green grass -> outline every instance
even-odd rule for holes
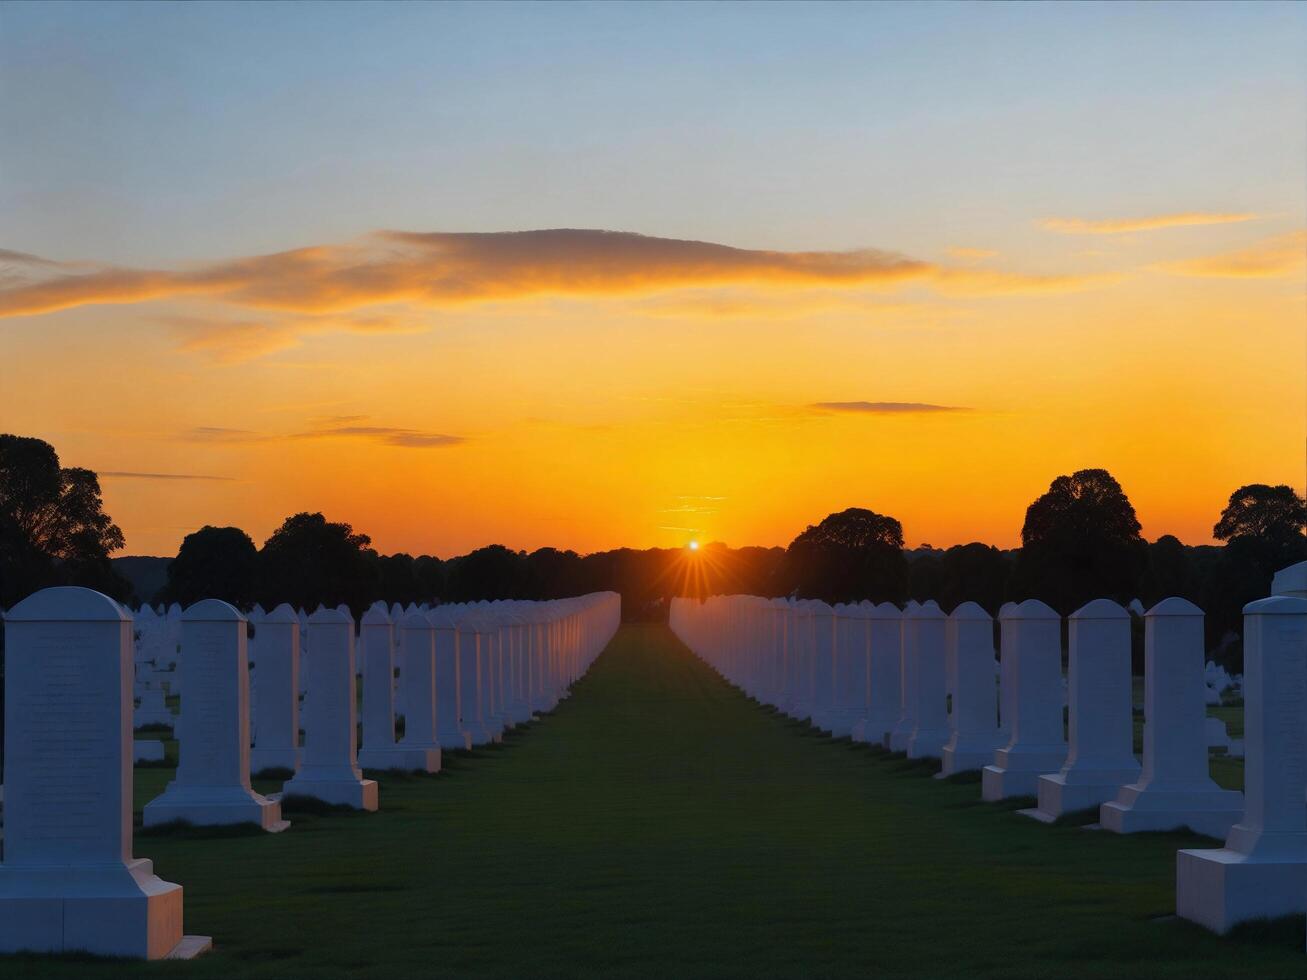
[[[743,697],[710,672],[661,627],[628,625],[554,714],[498,747],[453,755],[437,777],[383,776],[380,814],[296,813],[286,834],[196,838],[193,832],[136,839],[136,853],[155,859],[157,873],[186,887],[186,931],[213,935],[216,951],[192,963],[135,965],[81,959],[0,961],[0,975],[102,977],[135,974],[186,977],[632,976],[1259,977],[1300,975],[1304,967],[1303,920],[1249,928],[1241,938],[1222,939],[1173,918],[1175,849],[1212,843],[1177,834],[1128,837],[1033,822],[1005,806],[983,805],[975,781],[931,779],[932,767],[820,735]],[[167,770],[137,772],[137,807],[162,788]]]

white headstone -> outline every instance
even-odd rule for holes
[[[982,770],[982,798],[990,802],[1016,796],[1036,796],[1039,775],[1059,770],[1067,757],[1063,720],[1061,654],[1061,621],[1058,613],[1039,600],[1026,600],[1000,616],[1005,664],[1004,684],[1011,688],[1009,742],[995,752],[993,763]]]
[[[944,776],[981,769],[991,761],[999,742],[992,618],[975,602],[966,602],[959,605],[949,616],[946,634],[948,646],[946,668],[953,694],[949,741],[943,747],[941,772]]]
[[[1187,827],[1212,837],[1223,838],[1244,810],[1242,793],[1220,789],[1211,778],[1205,734],[1203,612],[1188,601],[1174,596],[1155,605],[1145,616],[1145,714],[1143,771],[1138,781],[1122,787],[1115,801],[1102,804],[1099,817],[1104,828],[1120,833],[1169,830]]]
[[[406,702],[405,733],[399,746],[410,754],[412,761],[408,767],[430,773],[440,772],[441,754],[437,731],[434,655],[434,631],[426,616],[413,609],[405,614],[399,625],[399,636],[406,670],[401,679]]]
[[[469,750],[472,744],[470,735],[460,728],[460,678],[456,622],[451,612],[446,607],[437,607],[426,614],[435,634],[435,679],[437,699],[437,734],[441,750]]]
[[[498,626],[493,619],[493,615],[482,607],[472,621],[472,628],[476,631],[478,639],[477,648],[480,667],[480,717],[484,730],[489,733],[490,741],[498,743],[503,739],[504,722],[497,712],[498,670],[499,657]]]
[[[868,606],[849,605],[837,608],[835,620],[835,685],[834,708],[831,715],[830,730],[835,737],[852,736],[856,725],[865,717],[867,708],[867,677],[869,646]],[[765,644],[762,649],[770,651],[770,644]],[[773,612],[768,606],[766,613]]]
[[[456,641],[460,682],[460,726],[472,745],[484,744],[492,740],[492,735],[483,722],[481,715],[481,674],[480,635],[471,616],[462,616],[459,621],[456,633]]]
[[[883,602],[865,611],[868,621],[868,703],[866,715],[854,728],[853,740],[883,747],[900,714],[901,683],[900,679],[901,657],[901,611],[891,603]]]
[[[143,823],[147,827],[179,822],[200,826],[252,823],[267,831],[280,832],[290,825],[281,819],[280,804],[252,791],[250,781],[247,622],[239,611],[222,600],[207,599],[190,606],[182,616],[183,667],[188,682],[179,729],[179,763],[176,776],[161,795],[144,806]]]
[[[259,676],[258,721],[250,761],[251,771],[256,774],[269,769],[297,770],[300,756],[299,740],[300,634],[298,617],[288,604],[283,603],[265,615],[259,627],[259,657],[256,672]]]
[[[374,810],[378,809],[378,789],[375,781],[363,779],[356,761],[356,717],[353,622],[349,617],[334,610],[320,609],[309,618],[309,649],[304,659],[304,673],[307,690],[304,711],[305,739],[299,772],[284,787],[285,796],[300,795],[357,809]]]
[[[827,603],[819,601],[811,605],[813,643],[811,656],[812,681],[811,720],[814,727],[822,731],[832,731],[832,716],[834,708],[835,636],[835,611]]]
[[[130,621],[112,599],[86,588],[43,589],[16,605],[6,616],[5,766],[4,861],[0,866],[0,953],[81,951],[101,955],[152,959],[193,956],[211,946],[209,938],[182,936],[183,888],[155,877],[151,860],[132,857],[132,638]]]
[[[425,753],[414,752],[397,744],[395,737],[394,690],[392,683],[394,672],[395,630],[384,604],[374,605],[363,616],[360,629],[363,691],[362,714],[362,744],[358,752],[358,763],[361,768],[375,770],[403,770],[424,769],[426,762]]]
[[[1066,763],[1058,773],[1041,776],[1038,787],[1039,805],[1035,816],[1050,823],[1069,812],[1087,809],[1115,799],[1120,788],[1137,780],[1141,769],[1133,753],[1133,737],[1130,614],[1112,600],[1098,599],[1087,604],[1069,617],[1069,748]]]
[[[950,735],[948,724],[945,667],[947,619],[933,599],[904,616],[904,626],[915,634],[910,648],[915,658],[915,694],[914,727],[905,750],[909,758],[939,758]]]
[[[1275,596],[1248,604],[1244,609],[1245,705],[1245,813],[1230,830],[1224,849],[1178,851],[1177,858],[1176,901],[1177,914],[1223,934],[1241,921],[1301,914],[1307,909],[1307,745],[1303,721],[1307,700],[1307,597]]]
[[[909,628],[907,620],[920,605],[911,599],[905,607],[900,632],[900,684],[899,715],[887,738],[886,747],[895,752],[905,752],[916,724],[915,712],[917,704],[917,669],[914,645],[916,637],[915,631]]]

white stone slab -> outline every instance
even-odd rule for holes
[[[1245,770],[1246,810],[1229,832],[1224,849],[1184,849],[1177,853],[1176,914],[1222,934],[1245,920],[1303,914],[1307,909],[1307,744],[1303,721],[1307,700],[1307,598],[1275,596],[1245,605],[1244,653],[1245,663]]]
[[[1183,598],[1173,597],[1156,604],[1145,616],[1145,714],[1143,771],[1138,781],[1122,787],[1116,799],[1101,806],[1099,819],[1104,828],[1119,833],[1188,829],[1222,839],[1244,810],[1240,792],[1223,790],[1211,779],[1204,727],[1206,714],[1203,696],[1203,612]]]
[[[298,616],[288,604],[282,603],[265,615],[258,628],[259,648],[257,674],[259,678],[258,718],[250,760],[250,769],[254,774],[271,769],[297,770],[300,756],[299,740],[300,632]]]
[[[299,772],[284,785],[284,796],[303,795],[329,803],[372,811],[378,809],[378,789],[375,781],[363,779],[356,760],[356,714],[353,623],[349,617],[334,610],[320,609],[309,618],[309,650],[305,657],[304,672],[307,689],[304,714],[305,739]]]
[[[904,628],[914,634],[910,648],[915,659],[915,693],[914,726],[905,748],[908,758],[940,758],[945,744],[950,738],[947,708],[946,677],[946,636],[947,618],[933,599],[904,615]]]
[[[1133,737],[1130,614],[1114,601],[1101,599],[1092,601],[1071,615],[1069,625],[1069,722],[1070,742],[1066,762],[1058,773],[1041,776],[1038,783],[1039,815],[1051,821],[1071,812],[1087,809],[1115,799],[1121,787],[1138,779],[1141,768],[1133,753]]]
[[[290,824],[281,818],[280,805],[251,790],[249,770],[249,747],[247,621],[237,609],[222,600],[208,599],[190,606],[182,616],[183,669],[188,681],[178,733],[179,763],[176,775],[161,795],[144,806],[143,823],[147,828],[181,821],[198,827],[250,823],[270,832],[284,831]]]
[[[86,952],[100,955],[155,959],[166,957],[182,942],[183,888],[155,877],[150,860],[132,857],[132,637],[130,620],[112,599],[88,589],[67,587],[40,590],[10,610],[5,619],[6,642],[4,863],[0,865],[0,954],[27,951],[45,953]]]
[[[1038,776],[1059,770],[1067,758],[1063,719],[1061,655],[1061,620],[1058,614],[1040,600],[1026,600],[1016,606],[1005,606],[999,617],[1003,634],[1004,684],[1010,691],[1006,704],[1010,713],[1009,742],[994,753],[994,762],[982,770],[982,798],[989,802],[1016,796],[1037,795]]]
[[[891,603],[883,602],[865,611],[868,621],[868,704],[865,717],[854,726],[853,737],[855,741],[885,746],[891,729],[895,726],[900,714],[901,684],[901,611]]]
[[[943,776],[981,769],[990,762],[999,743],[998,717],[992,618],[975,602],[964,602],[949,615],[946,637],[948,645],[946,667],[953,693],[952,710],[949,718],[950,736],[941,753]]]

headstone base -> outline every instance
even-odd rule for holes
[[[296,771],[299,766],[299,750],[293,747],[275,748],[260,748],[256,746],[251,749],[250,758],[250,774],[256,774],[266,770],[277,769]]]
[[[440,771],[441,759],[439,748],[415,748],[399,745],[374,748],[361,748],[358,752],[358,764],[362,769],[418,771],[432,773]]]
[[[900,728],[896,726],[886,733],[885,747],[893,752],[906,752],[912,736],[912,727]]]
[[[470,750],[472,746],[472,741],[470,733],[459,731],[447,732],[439,732],[439,743],[442,750]]]
[[[950,732],[945,728],[935,730],[920,730],[913,733],[908,742],[906,749],[908,757],[912,759],[923,758],[941,758],[944,746],[950,738]]]
[[[969,746],[964,743],[958,746],[946,743],[940,755],[942,765],[941,776],[948,776],[970,771],[981,770],[993,760],[994,746],[984,747]]]
[[[32,952],[41,953],[85,952],[99,955],[162,960],[182,942],[183,888],[155,877],[150,859],[137,859],[124,866],[102,869],[57,867],[43,868],[5,868],[0,871],[0,953]]]
[[[1176,908],[1178,916],[1200,924],[1219,934],[1224,934],[1240,922],[1254,919],[1303,914],[1307,909],[1307,859],[1257,861],[1242,852],[1224,849],[1178,850],[1176,873]]]
[[[148,827],[183,821],[195,826],[216,826],[252,823],[269,832],[281,832],[290,826],[289,822],[282,819],[280,803],[246,790],[230,788],[180,787],[172,782],[163,794],[143,807],[143,826]]]
[[[982,799],[989,803],[1016,796],[1037,796],[1039,776],[1058,772],[1066,761],[1066,745],[1024,747],[1017,749],[1004,748],[995,751],[993,764],[985,766],[982,772]]]
[[[855,723],[852,733],[852,741],[883,746],[892,724],[872,718],[865,718]]]
[[[167,960],[189,960],[212,950],[213,944],[211,937],[203,936],[187,935],[163,958]]]
[[[1116,799],[1123,786],[1138,778],[1140,770],[1136,767],[1128,770],[1109,771],[1099,770],[1073,774],[1069,777],[1060,772],[1040,776],[1037,784],[1038,810],[1052,821],[1068,813],[1088,809]]]
[[[855,728],[861,721],[860,717],[850,712],[845,711],[833,714],[830,719],[830,731],[834,738],[852,737]]]
[[[378,785],[374,780],[341,778],[337,779],[305,779],[298,775],[283,785],[283,797],[292,795],[305,796],[333,805],[341,805],[367,811],[375,811],[379,808]]]
[[[1199,785],[1189,789],[1152,789],[1134,784],[1121,787],[1115,801],[1102,804],[1100,808],[1100,821],[1105,829],[1122,834],[1143,832],[1177,830],[1186,827],[1200,834],[1223,840],[1233,825],[1243,816],[1244,802],[1242,792],[1221,790],[1212,783],[1206,786]]]

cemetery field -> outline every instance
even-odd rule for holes
[[[631,976],[1268,977],[1302,972],[1302,920],[1223,940],[1173,918],[1175,850],[1213,842],[1176,834],[1124,837],[1067,826],[1045,826],[1015,814],[1013,806],[981,804],[979,783],[935,781],[926,768],[843,740],[832,740],[758,706],[721,681],[662,626],[627,626],[553,714],[494,748],[446,757],[446,771],[429,777],[382,777],[379,814],[287,814],[294,824],[285,834],[136,836],[136,855],[153,858],[159,876],[185,885],[186,932],[213,935],[215,951],[189,963],[136,964],[80,958],[8,960],[0,972],[22,977],[151,975],[184,977]],[[136,811],[162,789],[170,769],[136,769]]]

